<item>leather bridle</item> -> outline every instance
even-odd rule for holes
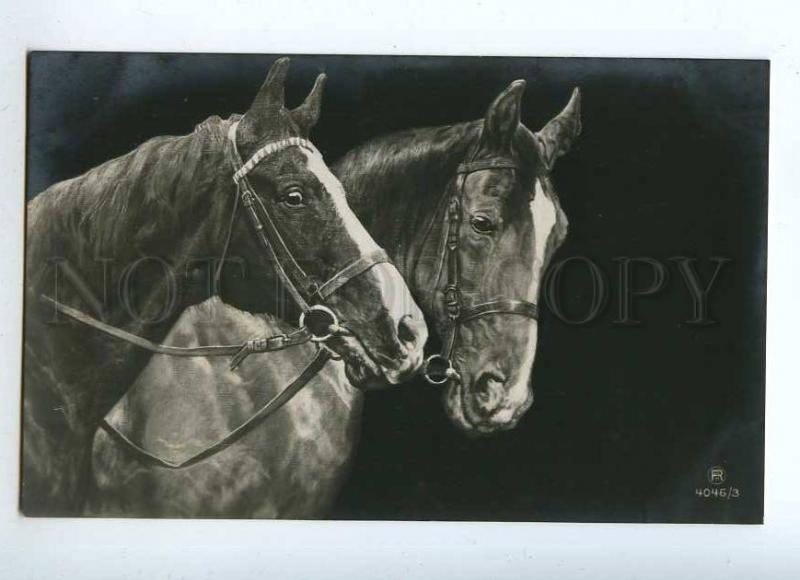
[[[502,315],[520,315],[538,321],[538,306],[530,301],[504,298],[466,306],[462,297],[460,272],[459,233],[464,203],[464,192],[467,176],[472,173],[490,170],[519,170],[518,164],[514,160],[503,157],[464,162],[458,166],[455,177],[456,183],[445,195],[447,199],[446,224],[442,261],[446,263],[446,277],[444,291],[444,306],[449,322],[441,353],[427,357],[423,366],[422,373],[427,382],[434,385],[444,385],[451,380],[462,381],[461,377],[451,358],[457,339],[459,327],[466,322],[487,316]],[[437,286],[442,273],[440,269],[434,284]]]
[[[275,351],[309,342],[323,342],[335,335],[348,334],[347,330],[341,326],[335,313],[322,303],[345,284],[380,263],[389,261],[388,254],[381,248],[357,257],[338,269],[336,274],[321,284],[303,270],[286,244],[269,212],[249,182],[247,175],[264,159],[290,147],[299,147],[316,156],[322,157],[313,144],[304,139],[295,137],[269,142],[257,150],[245,164],[240,157],[236,143],[236,136],[239,120],[231,124],[228,134],[228,155],[234,169],[233,179],[236,189],[229,227],[215,275],[215,289],[219,289],[219,281],[232,236],[239,205],[243,206],[254,233],[270,259],[281,281],[300,309],[299,329],[293,333],[253,339],[237,345],[217,345],[194,347],[179,347],[157,344],[121,329],[102,322],[84,313],[45,296],[63,314],[105,333],[155,353],[183,357],[232,356],[231,370],[235,369],[249,354]]]
[[[329,280],[319,283],[301,267],[286,244],[268,210],[254,190],[247,176],[263,159],[290,147],[298,147],[316,156],[322,156],[308,140],[295,137],[267,143],[252,155],[247,162],[242,162],[236,144],[237,120],[231,124],[228,134],[228,155],[234,169],[233,179],[236,188],[229,228],[215,275],[215,289],[219,289],[219,281],[223,264],[228,251],[239,206],[243,207],[256,237],[270,259],[281,281],[301,311],[298,329],[290,333],[252,339],[240,344],[180,347],[155,343],[135,334],[105,323],[81,311],[44,296],[61,313],[106,334],[157,354],[182,357],[200,357],[231,356],[230,369],[234,370],[251,354],[277,351],[311,342],[317,345],[317,355],[291,383],[260,408],[252,417],[222,440],[195,457],[181,463],[172,463],[153,455],[126,439],[103,419],[101,427],[121,437],[143,457],[163,467],[175,469],[191,465],[209,456],[234,442],[261,421],[283,406],[315,376],[333,356],[330,351],[318,346],[333,337],[350,334],[349,330],[340,325],[336,313],[322,303],[349,281],[359,276],[377,264],[389,261],[388,254],[381,248],[346,262]]]
[[[388,262],[389,258],[385,251],[379,248],[374,251],[358,257],[339,269],[336,274],[323,283],[319,283],[305,272],[295,259],[282,237],[267,209],[250,183],[247,175],[264,159],[288,147],[298,147],[321,158],[321,154],[312,143],[304,139],[295,137],[268,143],[255,152],[246,163],[242,162],[236,143],[236,133],[238,125],[237,121],[230,126],[228,137],[231,145],[228,149],[235,171],[233,178],[237,191],[231,221],[232,225],[238,209],[237,202],[241,201],[256,236],[270,258],[282,283],[302,311],[300,324],[302,328],[304,315],[315,310],[313,305],[323,302],[346,283],[379,263]],[[230,240],[231,227],[217,271],[217,281]]]

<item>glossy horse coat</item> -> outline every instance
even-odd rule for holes
[[[514,159],[520,171],[487,171],[468,176],[464,188],[464,217],[459,235],[463,236],[462,283],[468,297],[488,295],[493,298],[513,296],[536,301],[541,272],[565,234],[567,224],[547,175],[554,159],[566,149],[577,130],[577,95],[561,115],[535,136],[518,122],[522,84],[515,83],[500,95],[482,121],[432,129],[413,130],[387,136],[352,151],[333,168],[347,189],[349,201],[374,237],[387,249],[430,319],[445,333],[450,325],[443,308],[444,286],[440,277],[445,216],[442,201],[454,187],[458,167],[469,156],[504,154]],[[233,513],[253,516],[320,517],[345,478],[357,438],[361,409],[360,398],[353,392],[353,405],[343,407],[335,394],[345,389],[333,374],[311,388],[319,390],[318,399],[293,399],[281,413],[312,413],[327,419],[309,426],[311,440],[338,442],[322,452],[311,442],[308,455],[296,455],[296,441],[308,441],[309,434],[287,433],[296,440],[274,435],[283,433],[267,421],[240,443],[191,468],[193,475],[153,467],[108,433],[99,432],[94,447],[95,469],[101,490],[100,513],[136,513],[139,505],[131,498],[142,498],[142,509],[150,514],[199,516],[218,514],[222,504],[220,489],[232,490],[240,477],[239,464],[290,466],[319,483],[316,487],[286,485],[294,477],[287,471],[258,470],[263,480],[248,479],[243,486],[259,496]],[[536,342],[536,324],[525,318],[498,316],[464,323],[454,355],[465,382],[445,392],[446,407],[455,424],[472,434],[512,427],[533,400],[529,382]],[[207,416],[220,413],[218,400],[236,383],[224,368],[207,373],[197,362],[200,379],[194,383],[202,403],[186,414],[175,409],[170,415],[185,433]],[[157,392],[169,387],[169,380],[141,380],[141,390],[125,411],[144,433],[139,439],[153,441],[176,430],[149,416],[159,402]],[[262,388],[271,389],[276,380],[276,363],[288,377],[298,372],[297,361],[251,359],[248,371],[262,376]],[[251,325],[248,315],[209,304],[222,329]],[[150,377],[168,377],[178,372],[172,359],[154,359]],[[179,327],[188,334],[197,322],[195,312],[187,312]],[[172,491],[169,495],[144,498],[149,485]],[[509,387],[490,374],[498,369],[515,379]],[[492,237],[478,231],[485,225],[480,217],[493,224]],[[217,339],[212,326],[198,333]],[[135,486],[128,485],[127,477],[133,473]],[[221,477],[218,487],[207,483]],[[340,424],[326,420],[335,416]],[[483,387],[476,377],[485,377]]]
[[[228,135],[230,122],[213,117],[184,137],[159,137],[76,178],[52,186],[29,203],[27,236],[22,510],[27,514],[68,515],[81,513],[93,486],[90,464],[91,441],[99,424],[147,364],[150,354],[124,341],[111,339],[89,327],[64,321],[42,297],[46,296],[78,309],[87,309],[110,325],[155,342],[162,342],[186,306],[206,300],[208,284],[198,283],[210,258],[221,256],[224,247],[250,266],[247,281],[223,283],[225,300],[241,309],[269,313],[282,296],[273,265],[244,220],[231,223],[235,198]],[[347,205],[342,187],[320,159],[293,146],[265,159],[248,175],[261,203],[269,210],[296,261],[321,282],[335,274],[335,268],[357,255],[378,249]],[[427,333],[421,316],[397,270],[391,264],[379,264],[350,281],[328,301],[353,333],[349,344],[332,345],[347,357],[349,375],[396,383],[417,369]],[[237,146],[246,159],[270,141],[305,137],[318,118],[324,74],[301,106],[290,111],[283,106],[283,87],[289,60],[281,59],[274,64],[248,112],[238,120]],[[106,296],[107,288],[120,288],[119,296]]]
[[[363,395],[346,380],[343,362],[329,362],[287,405],[224,450],[196,464],[175,471],[154,465],[136,449],[142,449],[161,458],[178,462],[212,445],[244,422],[314,357],[314,347],[310,344],[283,352],[266,360],[253,355],[233,373],[221,359],[174,359],[160,355],[154,357],[123,399],[108,415],[109,428],[99,430],[94,443],[95,476],[99,492],[89,514],[176,517],[316,517],[329,508],[356,443]],[[214,299],[188,309],[167,337],[168,342],[187,346],[203,342],[279,330],[289,332],[292,326],[273,317],[244,313]]]

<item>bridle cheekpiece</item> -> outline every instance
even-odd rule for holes
[[[459,228],[462,216],[465,183],[468,175],[480,171],[504,169],[518,170],[519,166],[514,160],[504,157],[496,157],[491,159],[474,160],[460,164],[457,169],[455,178],[458,182],[449,195],[446,213],[446,238],[444,259],[447,265],[444,293],[444,307],[450,321],[450,325],[441,353],[430,355],[424,362],[422,372],[427,382],[434,385],[443,385],[452,380],[461,381],[461,377],[451,358],[457,338],[459,326],[468,321],[491,315],[520,315],[538,321],[538,308],[536,304],[525,300],[509,299],[501,299],[479,303],[466,308],[463,303],[461,289],[459,248],[460,244]]]

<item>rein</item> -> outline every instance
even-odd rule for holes
[[[446,228],[443,244],[442,262],[446,264],[446,276],[444,292],[444,305],[450,324],[441,353],[429,356],[424,362],[422,373],[427,382],[434,385],[443,385],[452,380],[461,382],[461,377],[451,358],[456,343],[459,327],[466,322],[487,316],[502,315],[520,315],[538,321],[538,306],[530,301],[504,298],[480,303],[468,307],[464,305],[461,289],[459,248],[460,244],[459,228],[461,223],[466,179],[469,174],[481,171],[503,169],[518,170],[518,166],[514,160],[502,157],[466,162],[459,165],[456,171],[456,177],[458,184],[449,195],[446,211]],[[437,283],[441,276],[441,268],[437,276]]]
[[[189,466],[225,448],[291,400],[333,357],[329,351],[318,346],[333,337],[348,334],[348,330],[340,325],[336,313],[322,303],[345,284],[377,264],[389,261],[388,255],[381,249],[357,257],[344,265],[329,280],[319,283],[301,268],[281,235],[267,209],[249,182],[247,175],[264,159],[289,147],[299,147],[321,158],[319,151],[308,140],[294,137],[268,143],[262,147],[245,162],[241,159],[236,144],[236,134],[239,121],[235,121],[230,127],[228,134],[228,156],[234,169],[233,179],[236,189],[229,228],[224,244],[221,259],[215,273],[215,287],[219,288],[221,269],[228,251],[239,207],[243,207],[256,236],[273,264],[281,281],[301,310],[298,329],[290,333],[251,339],[240,344],[182,347],[159,344],[117,327],[105,323],[81,311],[44,296],[58,311],[74,320],[106,334],[156,354],[180,357],[204,357],[231,356],[230,370],[234,370],[251,354],[277,351],[311,342],[317,344],[317,354],[303,370],[297,378],[264,405],[248,420],[221,440],[197,455],[181,463],[168,462],[146,451],[121,434],[104,419],[101,427],[130,446],[147,460],[167,468],[176,469]]]

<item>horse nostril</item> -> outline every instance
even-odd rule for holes
[[[475,383],[473,391],[476,402],[480,410],[485,413],[491,413],[499,406],[503,399],[504,387],[506,380],[503,376],[498,373],[492,372],[486,372],[481,374]]]
[[[502,388],[506,381],[505,377],[499,373],[490,371],[481,374],[476,382],[476,392],[484,392],[491,391],[497,388]]]
[[[404,344],[415,344],[418,334],[418,324],[411,315],[406,315],[399,321],[397,333],[400,341]]]

